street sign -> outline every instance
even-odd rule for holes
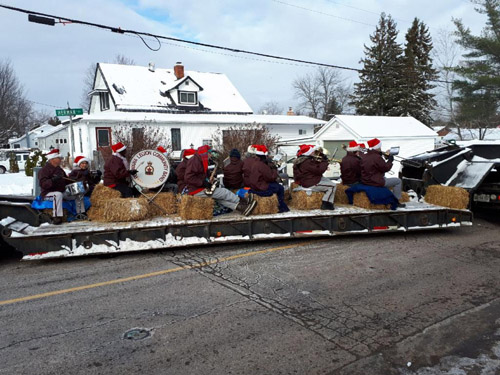
[[[56,116],[60,117],[65,116],[70,116],[83,115],[83,109],[81,108],[77,108],[73,109],[57,109],[56,112]]]

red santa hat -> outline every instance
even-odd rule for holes
[[[126,150],[127,147],[124,144],[120,142],[117,143],[111,146],[113,153],[118,153],[123,151]]]
[[[360,150],[365,149],[366,149],[366,147],[364,143],[362,143],[358,144],[358,145],[360,149]]]
[[[167,152],[167,150],[162,146],[158,146],[157,149],[157,151],[162,152],[160,153],[166,154]]]
[[[304,144],[299,146],[299,149],[297,153],[297,156],[309,156],[313,154],[313,153],[317,148],[317,147],[313,145],[308,145]]]
[[[355,152],[360,150],[360,145],[355,141],[351,141],[346,148],[346,151],[351,152]]]
[[[183,158],[190,159],[196,152],[196,150],[192,148],[188,149],[185,149],[183,152]]]
[[[59,149],[53,149],[46,154],[47,160],[50,160],[56,158],[63,158],[61,154],[60,156]]]
[[[380,140],[376,138],[375,138],[373,139],[372,139],[367,142],[369,149],[378,150],[380,150],[382,145]]]
[[[82,162],[85,162],[90,163],[90,160],[84,156],[81,155],[76,157],[75,158],[73,163],[74,167],[75,167],[79,166]]]
[[[249,145],[247,149],[247,152],[250,154],[255,154],[256,150],[256,146],[258,145]]]
[[[268,154],[268,150],[266,146],[264,145],[253,145],[253,146],[255,149],[255,153],[256,155],[260,155],[267,156]]]

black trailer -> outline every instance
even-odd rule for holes
[[[2,241],[22,253],[25,259],[39,259],[125,252],[220,243],[308,237],[332,237],[340,235],[409,231],[465,226],[472,226],[472,213],[467,210],[457,210],[415,202],[408,203],[406,208],[393,211],[383,211],[367,210],[351,206],[337,207],[335,211],[294,211],[280,214],[243,217],[236,214],[228,214],[215,217],[211,220],[184,220],[174,217],[163,217],[131,223],[99,223],[84,221],[69,223],[58,226],[48,224],[48,218],[30,207],[30,203],[22,199],[0,198],[0,226]]]
[[[404,191],[413,190],[420,196],[424,196],[427,186],[438,184],[461,187],[469,191],[470,195],[471,208],[484,207],[500,209],[500,142],[469,141],[461,143],[460,145],[452,144],[445,147],[417,155],[402,161],[402,176]]]

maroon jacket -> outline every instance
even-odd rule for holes
[[[184,177],[184,182],[186,185],[189,193],[191,193],[204,188],[207,187],[206,182],[207,173],[204,169],[202,160],[200,155],[196,154],[188,160]]]
[[[45,166],[42,168],[38,174],[38,178],[41,189],[41,196],[44,197],[50,192],[64,192],[67,184],[71,183],[71,182],[62,178],[55,182],[52,181],[52,177],[56,175],[63,177],[68,177],[64,171],[61,167],[54,167],[48,161]]]
[[[100,182],[100,178],[96,177],[92,177],[89,169],[86,169],[74,168],[70,173],[68,177],[73,180],[78,181],[83,181],[88,183],[90,193],[94,189],[96,184]]]
[[[342,160],[340,165],[341,173],[341,180],[344,185],[349,185],[359,183],[361,178],[361,158],[356,155],[356,154],[352,152],[348,152],[346,156]]]
[[[240,189],[243,185],[243,161],[236,157],[231,157],[228,165],[223,168],[224,180],[224,186],[229,189]]]
[[[114,154],[112,157],[107,160],[104,167],[103,182],[105,186],[113,187],[119,184],[123,184],[128,185],[127,179],[130,175],[124,164],[122,159]]]
[[[370,150],[361,158],[361,183],[366,185],[382,187],[385,186],[385,181],[384,177],[385,173],[389,171],[393,166],[392,162],[385,161],[381,155],[379,151],[374,150]]]
[[[250,157],[246,157],[243,161],[242,167],[243,177],[244,186],[246,187],[250,187],[250,179],[251,170],[254,164],[254,163],[259,160],[254,156],[248,156]]]
[[[294,163],[293,167],[294,181],[301,186],[307,188],[318,184],[319,183],[324,172],[328,169],[329,163],[326,159],[320,162],[308,157],[300,157],[297,159],[298,163]]]
[[[175,172],[177,177],[178,192],[181,193],[184,189],[186,186],[185,179],[185,175],[188,159],[184,158],[179,164],[176,168]]]
[[[276,182],[278,175],[277,169],[269,167],[266,162],[257,159],[253,162],[248,180],[249,186],[252,190],[261,191],[266,191],[269,187],[269,183]]]

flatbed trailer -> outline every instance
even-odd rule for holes
[[[411,231],[466,226],[472,225],[473,214],[468,210],[458,210],[416,202],[409,202],[406,208],[390,211],[368,210],[352,206],[337,206],[334,211],[313,210],[309,211],[291,211],[286,213],[245,217],[232,213],[215,217],[211,220],[182,220],[177,217],[164,217],[128,223],[99,223],[88,221],[69,222],[58,226],[43,222],[44,218],[21,199],[7,199],[0,197],[0,227],[2,241],[23,254],[25,260],[117,253],[235,242],[244,242],[271,239],[284,239],[308,237],[334,237],[340,235]]]

